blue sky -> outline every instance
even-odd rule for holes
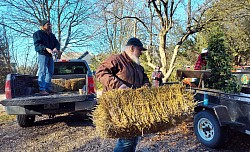
[[[13,49],[12,54],[13,59],[17,59],[19,64],[23,64],[26,62],[25,58],[27,57],[29,61],[28,62],[32,64],[36,59],[36,53],[34,48],[32,36],[35,31],[39,30],[39,25],[37,20],[33,18],[33,20],[27,16],[26,19],[34,23],[28,24],[26,22],[22,22],[25,24],[18,24],[23,27],[21,28],[29,29],[28,34],[29,35],[21,34],[10,28],[6,27],[8,36],[9,36],[9,43],[13,44],[14,48],[10,48]],[[3,6],[3,1],[1,0],[0,3],[0,13],[3,19],[2,18],[2,22],[6,24],[7,26],[11,26],[12,25],[9,21],[8,19],[4,19],[4,18],[8,17],[3,14],[15,14],[16,12],[11,9],[7,7]],[[92,52],[96,52],[91,49],[93,49],[89,44],[89,46],[78,48],[69,48],[73,51],[78,52],[86,52],[84,51],[89,50]],[[96,29],[90,28],[86,28],[81,31],[82,33],[84,30],[89,33]],[[56,24],[52,26],[53,30],[53,33],[57,36],[56,28]],[[20,13],[22,14],[16,14],[17,15],[24,18],[26,14]],[[26,3],[21,0],[17,1],[14,2],[22,3]],[[15,28],[19,30],[21,30],[14,26],[13,28]],[[52,17],[52,25],[54,21]],[[94,0],[92,0],[93,3]],[[61,37],[64,38],[64,36]]]
[[[30,53],[28,58],[31,64],[36,58],[36,53],[34,49],[32,35],[30,32],[30,37],[21,37],[20,34],[17,33],[7,28],[9,36],[10,35],[12,35],[13,42],[15,55],[20,57],[17,59],[22,58],[22,59],[18,61],[21,64],[25,63],[24,57],[28,55],[29,51]],[[98,43],[99,42],[103,42],[103,40],[98,38],[102,38],[100,37],[94,37],[96,38],[88,42],[89,46],[78,48],[73,48],[72,51],[80,52],[84,52],[87,50],[94,54],[98,53],[98,51],[102,49],[100,47]],[[184,7],[180,7],[177,12],[178,13],[177,17],[182,18],[182,15],[184,18],[185,10],[182,8]],[[2,3],[0,2],[0,11],[3,12],[11,13],[13,12],[8,12],[9,10],[10,9],[6,10],[6,8],[1,5]],[[196,4],[195,8],[197,5],[202,3],[202,1],[196,0],[191,2],[194,4]],[[94,26],[89,26],[89,28],[85,30],[94,31],[96,30]],[[40,28],[37,25],[36,27],[34,26],[31,32],[34,32]],[[184,0],[186,4],[187,1],[188,0]],[[18,1],[21,2],[22,2],[22,0]],[[55,27],[53,27],[54,29],[55,32]],[[21,51],[21,50],[25,50],[26,51]],[[182,19],[185,20],[185,18]],[[98,21],[95,22],[98,23]]]

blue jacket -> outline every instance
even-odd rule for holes
[[[50,33],[51,34],[47,34],[45,31],[41,30],[36,31],[33,35],[33,37],[35,48],[35,49],[39,54],[47,56],[53,56],[45,50],[47,49],[45,48],[49,48],[53,50],[55,48],[57,48],[57,50],[60,50],[60,45],[54,34]]]

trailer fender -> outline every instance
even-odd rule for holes
[[[195,110],[195,113],[197,113],[201,111],[206,110],[213,112],[213,113],[216,117],[221,127],[222,126],[226,126],[231,123],[232,123],[227,107],[222,105],[210,105],[206,106],[202,105],[197,105],[199,106],[196,106],[194,110]]]

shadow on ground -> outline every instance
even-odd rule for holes
[[[66,124],[68,126],[93,126],[93,123],[90,117],[83,116],[77,115],[65,115],[61,116],[57,116],[50,118],[47,116],[43,116],[42,120],[36,120],[35,125],[36,126],[44,126],[58,123],[62,123],[62,122]]]

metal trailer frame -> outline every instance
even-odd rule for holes
[[[218,148],[225,140],[227,132],[229,128],[250,135],[250,94],[231,94],[225,93],[218,90],[209,89],[204,87],[204,79],[208,79],[212,73],[207,70],[177,70],[177,76],[181,82],[185,78],[199,78],[200,80],[197,88],[192,87],[186,89],[194,93],[195,102],[196,100],[198,103],[194,110],[194,131],[198,140],[203,144],[208,147],[213,148]],[[239,74],[250,74],[250,72],[236,72],[235,75],[240,79]],[[208,104],[204,103],[204,93],[208,94]],[[249,88],[245,85],[242,90],[242,92],[246,93]]]
[[[229,94],[214,90],[206,89],[197,89],[193,88],[195,95],[195,100],[198,101],[198,105],[197,105],[194,110],[196,115],[199,111],[206,110],[213,112],[213,113],[216,117],[221,127],[222,126],[228,126],[231,128],[250,135],[250,96],[244,96],[236,94]],[[208,105],[204,105],[203,98],[204,100],[204,92],[208,93],[208,101],[209,101]]]

